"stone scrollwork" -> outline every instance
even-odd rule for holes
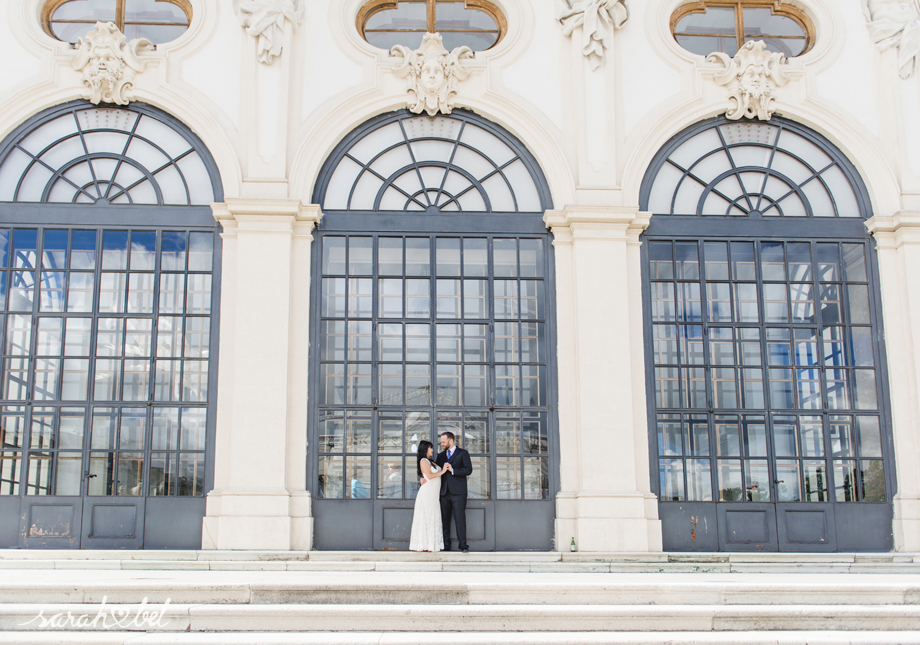
[[[76,70],[83,72],[82,80],[85,86],[84,96],[95,105],[101,102],[125,105],[134,98],[132,90],[136,75],[144,70],[146,63],[137,56],[141,50],[153,50],[153,45],[149,40],[142,38],[127,41],[126,37],[113,22],[97,22],[93,30],[77,42],[77,52],[71,66]]]
[[[715,76],[716,83],[727,87],[729,94],[729,106],[725,116],[731,120],[738,120],[743,117],[769,120],[775,110],[775,98],[773,94],[776,87],[784,85],[789,79],[785,72],[786,59],[783,54],[767,51],[764,41],[749,41],[743,45],[733,59],[723,52],[716,52],[707,57],[708,62],[721,63],[725,68]]]
[[[275,57],[280,56],[284,45],[285,22],[289,21],[295,30],[303,21],[305,10],[303,0],[235,0],[239,19],[247,34],[258,39],[258,49],[257,58],[260,63],[271,65]]]
[[[414,51],[402,45],[396,45],[391,50],[390,55],[403,57],[403,61],[392,68],[396,77],[408,79],[408,109],[417,115],[425,111],[429,116],[435,116],[439,111],[444,114],[451,114],[458,81],[466,80],[471,72],[463,66],[462,60],[473,58],[473,51],[467,46],[458,47],[449,52],[444,47],[440,34],[426,33],[423,38],[420,48]]]
[[[558,9],[557,18],[562,26],[563,35],[569,37],[578,27],[582,27],[582,53],[589,59],[592,70],[596,70],[602,63],[605,51],[611,47],[613,31],[624,26],[628,19],[628,12],[626,0],[557,0]]]
[[[864,13],[870,36],[881,52],[895,46],[898,50],[898,65],[900,77],[904,79],[912,77],[916,71],[920,54],[920,0],[862,0]]]

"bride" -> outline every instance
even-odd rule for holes
[[[441,486],[440,477],[453,468],[448,463],[443,471],[431,461],[433,454],[433,446],[431,442],[421,441],[418,448],[417,459],[418,475],[425,479],[419,490],[415,502],[413,521],[411,530],[409,550],[414,551],[427,551],[434,552],[441,551],[444,545],[440,507],[440,494]]]

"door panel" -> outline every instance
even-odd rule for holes
[[[835,505],[835,521],[838,551],[866,551],[887,552],[893,550],[893,533],[892,529],[893,515],[893,508],[891,504],[839,504]]]
[[[773,504],[748,504],[721,504],[717,506],[718,515],[720,550],[727,551],[778,551],[775,508]]]
[[[712,503],[702,502],[686,502],[682,503],[659,503],[659,518],[662,523],[663,549],[667,551],[675,550],[686,551],[700,551],[711,552],[719,550],[719,538],[716,506]]]
[[[312,506],[314,521],[314,548],[320,550],[372,550],[374,546],[374,509],[373,502],[366,500],[314,500]]]
[[[832,552],[837,550],[836,530],[834,518],[834,505],[810,503],[800,504],[787,504],[779,503],[776,508],[779,551]]]
[[[117,548],[142,548],[144,544],[144,498],[105,498],[87,497],[84,503],[83,514],[83,533],[82,548],[112,549]]]
[[[374,550],[408,550],[414,511],[414,500],[397,501],[375,502]],[[476,500],[469,500],[466,507],[467,538],[471,551],[495,551],[495,502]],[[456,549],[458,545],[456,531],[456,526],[451,522],[452,548]],[[526,548],[517,546],[513,548]]]
[[[555,509],[555,503],[551,501],[497,501],[495,505],[495,549],[499,551],[514,550],[529,550],[548,551],[553,549]]]
[[[202,520],[205,514],[206,500],[201,497],[147,497],[145,504],[144,535],[144,549],[197,549],[201,548]]]
[[[21,498],[18,496],[0,496],[0,548],[14,548],[18,546],[18,532],[20,513],[20,508]]]
[[[83,499],[79,497],[22,497],[21,502],[21,509],[19,521],[20,531],[18,542],[19,548],[53,548],[57,549],[80,548],[81,525],[82,519]]]

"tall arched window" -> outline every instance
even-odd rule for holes
[[[199,544],[205,492],[210,486],[216,370],[210,357],[216,356],[220,242],[209,204],[222,198],[216,167],[201,142],[185,127],[157,109],[138,104],[117,108],[97,107],[82,101],[46,110],[13,132],[0,146],[0,431],[0,524],[17,528],[10,546],[131,547],[194,547]]]
[[[318,548],[405,548],[418,484],[415,454],[419,440],[437,441],[438,434],[449,430],[471,454],[475,473],[469,478],[468,534],[473,549],[551,549],[556,483],[552,307],[553,303],[551,248],[541,214],[551,206],[543,174],[523,145],[505,131],[471,113],[456,109],[451,116],[419,117],[404,111],[380,116],[348,135],[323,167],[314,199],[323,206],[324,219],[316,239],[314,297],[313,406],[310,477],[317,519],[315,540]]]
[[[863,222],[871,213],[864,185],[850,162],[826,138],[780,117],[768,123],[732,123],[720,117],[694,126],[671,140],[657,156],[643,182],[642,206],[654,214],[644,239],[647,353],[654,470],[667,549],[849,550],[888,549],[891,545],[891,499],[895,481],[887,460],[891,452],[875,253]]]

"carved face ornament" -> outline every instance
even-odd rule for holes
[[[445,75],[443,67],[439,59],[432,57],[425,60],[421,68],[420,81],[426,91],[432,94],[439,94],[445,83]]]
[[[760,64],[755,64],[747,68],[741,76],[739,80],[740,88],[744,94],[748,95],[758,100],[771,93],[775,88],[768,76],[768,71],[764,65]]]

